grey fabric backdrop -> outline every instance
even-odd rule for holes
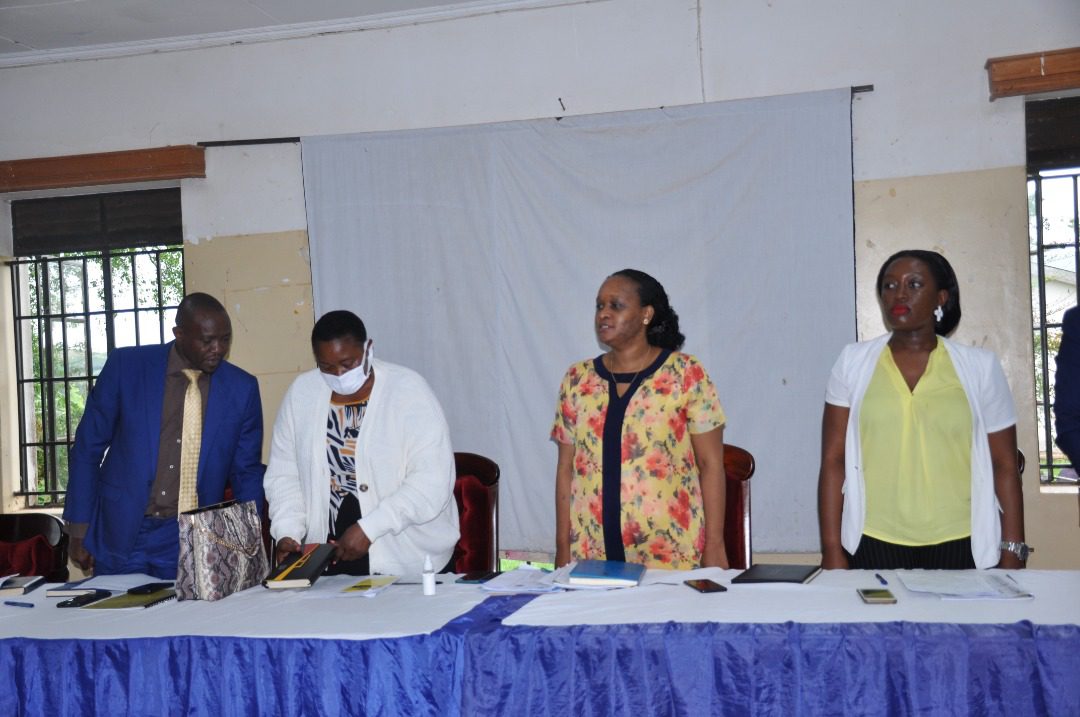
[[[302,148],[316,314],[348,307],[364,318],[379,357],[410,366],[425,376],[443,403],[456,449],[487,454],[501,465],[501,548],[554,551],[554,445],[548,440],[560,380],[569,363],[601,353],[592,328],[595,294],[606,275],[626,266],[646,270],[665,284],[688,340],[684,350],[699,356],[716,383],[729,420],[724,439],[754,452],[759,466],[753,482],[753,539],[755,551],[817,550],[816,478],[824,387],[832,361],[855,333],[850,94],[844,90],[591,116],[476,126],[304,138]]]

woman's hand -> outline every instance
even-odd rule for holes
[[[555,567],[560,568],[570,563],[570,552],[568,547],[560,547],[556,549],[555,562]]]
[[[690,438],[695,459],[698,466],[701,492],[705,539],[701,560],[702,567],[729,568],[724,539],[724,525],[726,498],[726,478],[724,467],[723,427],[719,427],[702,434],[691,434]]]
[[[335,560],[357,560],[369,552],[371,542],[358,523],[349,527],[345,532],[336,542]]]
[[[702,557],[702,567],[717,567],[725,569],[731,568],[727,557],[725,545],[721,542],[719,545],[707,543],[703,548]]]
[[[827,569],[846,569],[850,566],[841,545],[841,531],[843,507],[843,486],[845,479],[845,441],[850,408],[825,403],[822,422],[822,454],[819,474],[818,495],[819,528],[822,550],[822,568]]]
[[[1023,569],[1026,567],[1026,563],[1020,560],[1018,556],[1012,552],[1007,550],[1001,550],[1000,554],[999,563],[995,566],[1000,569]]]
[[[570,528],[571,520],[570,511],[573,477],[573,470],[575,447],[571,444],[559,443],[555,493],[556,503],[556,547],[555,568],[561,567],[571,562],[570,541]]]
[[[842,549],[838,549],[827,550],[823,551],[822,558],[822,563],[821,567],[824,569],[849,569],[849,563],[847,558]]]
[[[291,537],[285,537],[277,541],[275,546],[274,563],[276,565],[280,564],[289,554],[295,553],[299,553],[301,549],[299,543]]]

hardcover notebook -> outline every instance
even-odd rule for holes
[[[93,593],[96,588],[83,586],[91,578],[83,578],[83,579],[66,583],[50,588],[46,589],[46,597],[71,597],[84,594]]]
[[[310,587],[322,574],[326,567],[333,557],[336,546],[332,544],[308,544],[303,547],[301,553],[291,555],[280,565],[273,569],[263,582],[264,586],[271,589],[300,588]]]
[[[176,591],[170,587],[152,593],[142,594],[136,594],[126,593],[107,598],[81,607],[80,609],[119,609],[146,608],[174,599],[176,595]]]
[[[812,565],[776,564],[755,564],[732,579],[732,583],[808,583],[821,572],[821,567]]]
[[[36,587],[45,580],[43,576],[24,576],[14,575],[0,581],[0,596],[13,596],[25,594],[36,588]]]
[[[617,587],[629,587],[639,585],[645,571],[645,565],[614,561],[592,560],[580,560],[570,573],[569,584]]]

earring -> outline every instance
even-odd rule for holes
[[[942,308],[939,304],[934,311],[934,316],[939,324],[943,319],[944,313]]]

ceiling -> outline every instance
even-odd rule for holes
[[[0,0],[0,67],[136,54],[172,49],[185,49],[237,42],[295,37],[335,29],[339,31],[452,17],[480,12],[558,4],[551,0],[474,0],[470,2],[447,0],[185,0]]]

